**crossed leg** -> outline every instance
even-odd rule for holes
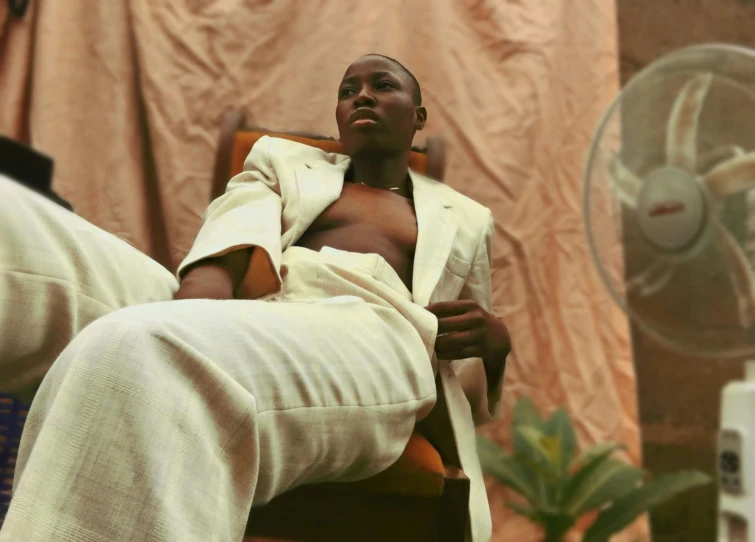
[[[395,311],[351,297],[338,297],[314,303],[191,300],[147,303],[105,313],[76,334],[67,323],[62,333],[75,335],[46,374],[28,416],[18,458],[13,500],[0,536],[0,540],[167,540],[241,540],[249,508],[301,484],[330,480],[352,480],[368,477],[388,467],[400,456],[416,422],[433,407],[436,387],[425,347],[416,331]],[[58,288],[56,280],[32,267],[24,272],[56,285],[42,290],[77,300],[83,286],[77,282]],[[4,357],[14,349],[4,344],[3,374],[24,374],[17,366],[25,357]],[[53,299],[38,299],[28,292],[16,302],[33,305],[58,302]],[[0,321],[20,329],[17,320],[34,321],[30,316],[1,315]],[[55,319],[41,322],[55,335]],[[98,250],[106,253],[113,240],[108,238]],[[57,257],[70,258],[72,254],[57,247]],[[60,302],[57,309],[77,313]],[[165,278],[168,293],[175,286]],[[52,309],[34,309],[51,316]],[[135,274],[137,284],[144,285],[144,279]]]

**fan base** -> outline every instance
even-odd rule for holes
[[[755,542],[755,361],[748,361],[746,365],[746,380],[730,383],[724,388],[722,396],[721,427],[719,437],[719,462],[718,466],[719,484],[719,514],[718,537],[719,542]]]

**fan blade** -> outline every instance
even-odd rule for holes
[[[726,264],[727,271],[737,298],[740,323],[745,330],[755,322],[755,281],[748,261],[742,249],[726,228],[720,224],[716,224],[715,235],[716,245],[721,252]]]
[[[618,198],[630,208],[635,209],[637,197],[642,183],[622,162],[617,155],[612,155],[610,159],[610,164],[611,176],[614,182],[613,185]]]
[[[668,121],[666,139],[666,160],[668,165],[676,166],[691,172],[696,171],[696,145],[699,116],[712,81],[712,73],[696,75],[682,88],[675,101]]]
[[[696,173],[703,175],[709,172],[718,165],[728,160],[744,155],[745,151],[741,147],[734,145],[724,145],[715,148],[698,156]]]
[[[670,280],[673,276],[675,271],[675,265],[663,260],[656,260],[653,264],[638,275],[632,278],[627,281],[627,293],[634,290],[638,290],[638,293],[643,296],[648,296],[653,295],[662,289]]]
[[[755,152],[751,152],[746,154],[733,158],[715,167],[703,177],[703,186],[706,188],[710,195],[717,199],[722,199],[738,192],[744,191],[755,187]]]

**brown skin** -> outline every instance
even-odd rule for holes
[[[425,108],[415,104],[411,79],[387,59],[374,56],[365,56],[353,63],[346,72],[339,88],[336,116],[340,137],[345,153],[351,157],[353,180],[379,189],[400,188],[404,196],[409,194],[408,163],[412,141],[416,131],[423,130],[427,115]]]
[[[244,249],[235,251],[220,257],[206,259],[196,263],[185,271],[178,290],[174,296],[174,300],[193,299],[206,299],[225,300],[234,298],[234,292],[238,286],[246,270],[251,254],[251,249]]]
[[[457,301],[441,302],[430,305],[426,309],[438,318],[438,335],[435,345],[435,351],[439,360],[453,360],[479,357],[483,360],[488,383],[497,382],[504,368],[506,357],[511,350],[511,342],[508,330],[504,323],[494,315],[484,310],[473,300],[455,300]]]
[[[340,198],[321,213],[296,244],[317,251],[326,246],[351,252],[380,254],[394,269],[411,291],[412,285],[413,260],[417,237],[417,226],[407,166],[414,134],[423,128],[427,117],[425,108],[415,103],[411,79],[393,63],[386,59],[369,55],[359,59],[348,68],[339,88],[336,116],[341,142],[351,161]],[[483,358],[489,383],[502,372],[510,346],[508,331],[502,322],[469,299],[437,303],[426,308],[438,317],[439,329],[435,349],[439,359]],[[245,271],[251,251],[247,249],[221,257],[206,260],[191,268],[183,279],[176,298],[231,299]]]

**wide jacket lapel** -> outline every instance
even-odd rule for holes
[[[345,172],[348,168],[350,161],[346,156],[332,154],[327,156],[333,161],[316,160],[298,165],[294,170],[296,182],[296,193],[289,195],[286,204],[288,216],[284,216],[284,220],[288,219],[291,226],[284,236],[283,240],[283,250],[295,243],[323,211],[340,197],[343,186]]]
[[[413,298],[415,303],[421,306],[427,306],[439,281],[452,248],[458,227],[458,222],[449,202],[442,197],[435,182],[415,174],[411,174],[413,189],[415,210],[418,227],[418,238],[415,252],[413,276]]]

